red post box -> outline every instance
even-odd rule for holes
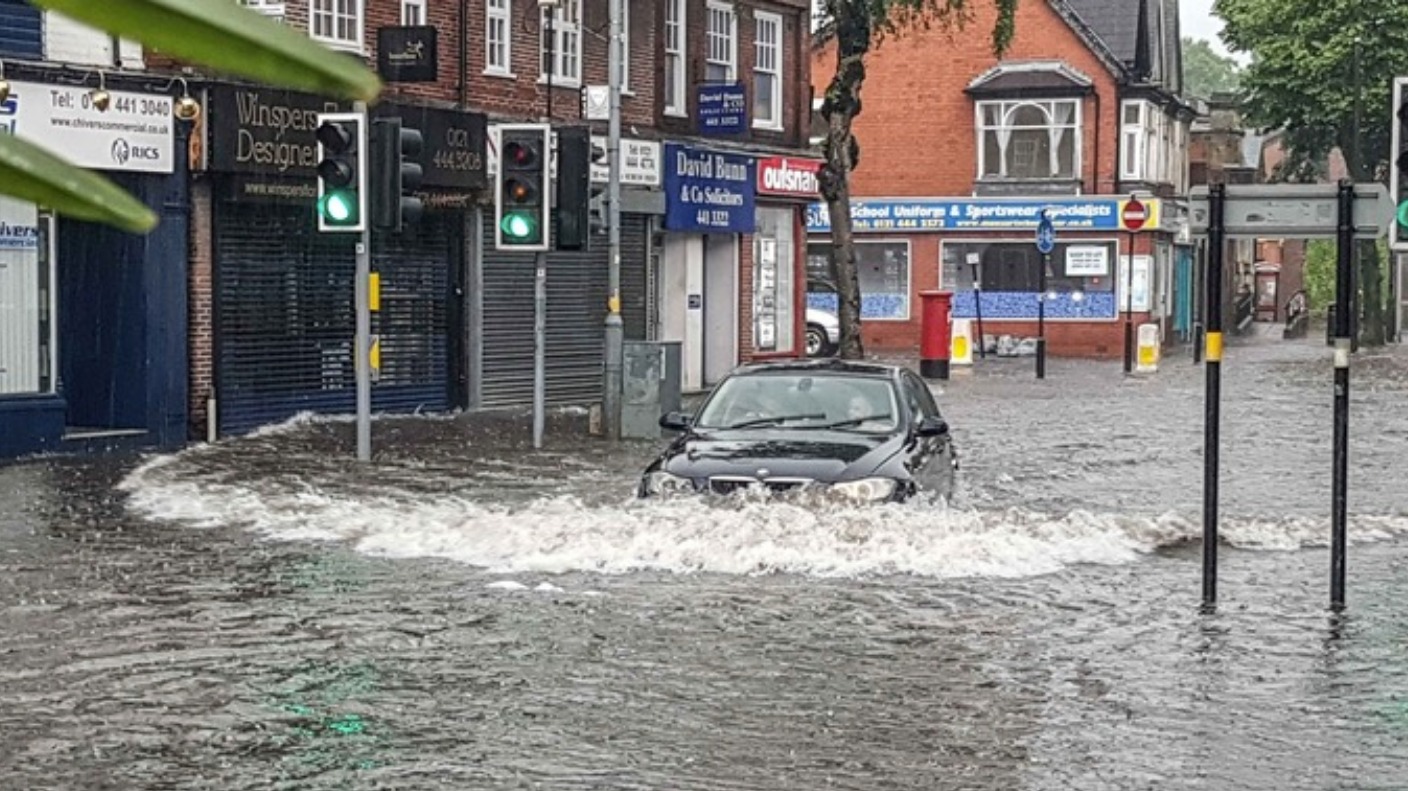
[[[953,293],[948,291],[929,290],[920,292],[922,306],[921,321],[920,374],[927,379],[948,379],[950,371],[951,327],[951,306]]]

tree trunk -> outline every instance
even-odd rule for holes
[[[826,162],[819,175],[821,192],[829,210],[832,241],[832,267],[838,294],[838,319],[841,335],[838,353],[842,359],[863,359],[864,351],[861,335],[861,300],[850,210],[850,175],[858,161],[859,147],[852,133],[853,120],[860,112],[859,94],[865,76],[863,57],[870,47],[872,30],[865,0],[843,0],[832,6],[836,12],[837,69],[826,93],[821,112],[827,123],[827,135],[824,147]]]

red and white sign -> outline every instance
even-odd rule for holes
[[[1121,216],[1124,226],[1127,230],[1134,231],[1140,230],[1148,219],[1149,214],[1148,208],[1141,202],[1132,196],[1123,208]]]
[[[824,163],[820,160],[782,157],[770,157],[757,159],[757,190],[759,194],[811,199],[818,197],[820,190],[817,174]]]

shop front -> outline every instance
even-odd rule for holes
[[[754,360],[805,356],[804,331],[806,324],[806,275],[804,247],[806,208],[819,197],[818,173],[823,162],[816,159],[782,156],[761,156],[756,158],[756,229],[751,242],[752,348],[745,350],[744,358]]]
[[[315,219],[317,144],[314,136],[318,113],[342,109],[317,97],[263,88],[219,86],[211,92],[209,170],[209,242],[212,270],[208,298],[212,312],[211,349],[193,349],[193,359],[210,367],[216,435],[239,434],[302,412],[349,413],[355,408],[355,234],[318,233]],[[372,269],[379,282],[379,302],[372,317],[380,364],[373,374],[372,410],[379,412],[438,412],[465,405],[469,395],[466,255],[473,198],[487,183],[484,160],[486,118],[481,114],[448,109],[385,103],[372,116],[394,115],[423,134],[422,217],[399,233],[373,231]]]
[[[682,387],[685,392],[700,391],[719,381],[740,362],[742,350],[752,350],[755,330],[750,317],[754,251],[745,245],[757,229],[756,160],[750,155],[669,142],[664,145],[663,174],[666,208],[659,278],[659,339],[681,343]],[[775,312],[769,324],[772,328],[771,345],[778,345],[777,326],[785,323],[792,334],[796,323],[778,319]],[[782,260],[774,243],[769,256],[774,262]]]
[[[857,199],[851,204],[862,303],[863,339],[868,350],[912,351],[920,345],[920,316],[914,308],[920,291],[938,288],[954,292],[952,318],[972,320],[975,335],[981,313],[982,333],[991,340],[1006,336],[1011,343],[1038,336],[1038,315],[1044,313],[1047,346],[1052,355],[1115,358],[1123,355],[1124,321],[1162,323],[1171,311],[1168,290],[1173,262],[1172,234],[1160,227],[1160,200],[1143,199],[1148,215],[1142,229],[1130,233],[1121,220],[1128,198],[1091,196],[1042,199],[927,198]],[[808,276],[814,282],[832,277],[829,215],[824,204],[813,204],[808,215]],[[1047,258],[1034,245],[1041,210],[1048,209],[1056,232],[1056,245]],[[808,303],[834,309],[836,296],[829,289],[809,289]]]
[[[14,134],[49,149],[77,165],[102,172],[158,213],[159,226],[147,235],[136,235],[56,215],[32,204],[0,197],[0,457],[121,447],[178,448],[185,440],[187,171],[184,157],[177,156],[190,130],[173,116],[173,96],[118,88],[127,84],[109,79],[108,102],[94,102],[90,88],[53,82],[46,71],[10,68],[10,96],[0,107],[0,134]]]

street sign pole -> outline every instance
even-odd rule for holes
[[[1331,589],[1331,607],[1338,611],[1345,607],[1347,524],[1347,498],[1350,362],[1352,349],[1353,319],[1352,303],[1354,234],[1352,220],[1355,200],[1352,183],[1345,181],[1340,184],[1339,203],[1340,233],[1338,242],[1334,361],[1334,401],[1333,426]]]
[[[371,428],[370,423],[371,401],[371,344],[370,285],[371,241],[371,222],[365,222],[356,244],[354,274],[355,328],[354,345],[355,351],[354,366],[356,397],[356,421],[357,459],[363,463],[371,460]],[[353,111],[363,116],[362,130],[366,129],[366,103],[355,102]],[[357,144],[364,152],[368,142],[364,130],[363,137]],[[361,191],[363,197],[368,194],[364,170]]]
[[[1036,362],[1036,379],[1045,379],[1046,365],[1045,308],[1047,285],[1047,273],[1050,266],[1051,254],[1055,245],[1055,230],[1048,210],[1042,209],[1036,235],[1036,246],[1042,257],[1038,286],[1038,332]]]
[[[1225,243],[1225,231],[1223,225],[1226,185],[1214,183],[1211,187],[1209,207],[1208,260],[1205,288],[1206,347],[1205,354],[1205,444],[1204,455],[1202,604],[1205,611],[1214,608],[1217,600],[1217,571],[1219,484],[1221,366],[1223,347],[1223,320],[1222,289]]]
[[[1126,375],[1132,373],[1134,356],[1133,295],[1136,231],[1143,227],[1148,218],[1147,207],[1132,194],[1122,211],[1121,222],[1129,232],[1128,261],[1126,276],[1126,303],[1124,329],[1123,370]]]

